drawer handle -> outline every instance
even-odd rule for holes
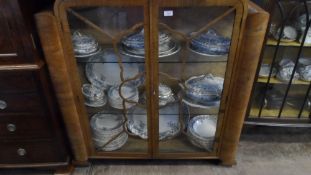
[[[17,56],[17,53],[3,53],[5,54],[0,54],[0,57],[13,57]]]
[[[7,124],[7,130],[11,132],[15,132],[16,130],[16,125],[14,124]]]
[[[17,154],[20,156],[25,156],[27,152],[26,151],[25,149],[21,148],[20,147],[17,151]]]
[[[0,101],[0,110],[5,110],[3,109],[7,108],[7,103],[5,101],[1,100]]]

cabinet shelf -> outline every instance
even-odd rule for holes
[[[297,119],[297,115],[298,115],[299,111],[298,109],[287,106],[283,109],[281,118],[284,119],[288,118],[289,119]],[[261,116],[264,118],[277,118],[279,113],[279,109],[267,109],[263,108],[262,111]],[[250,111],[249,118],[258,118],[259,110],[260,109],[256,107],[252,107]],[[305,110],[303,110],[301,116],[301,118],[308,118],[309,116],[309,111]]]
[[[283,84],[287,85],[288,83],[289,82],[285,82],[281,81],[274,77],[272,77],[271,76],[270,81],[269,83],[274,84]],[[294,80],[293,79],[292,84],[301,85],[309,85],[310,83],[310,82],[299,80]],[[268,82],[268,78],[266,78],[258,77],[257,82],[262,83],[266,83]]]
[[[216,63],[218,62],[223,63],[227,62],[228,58],[228,56],[227,55],[219,56],[206,56],[197,54],[190,51],[188,52],[188,56],[184,62],[182,60],[180,54],[181,56],[181,50],[173,55],[161,58],[158,58],[158,62],[161,63]],[[146,60],[143,58],[138,58],[127,56],[121,54],[122,58],[122,63],[145,63]],[[116,60],[111,60],[103,62],[98,62],[90,61],[91,57],[88,57],[84,58],[76,58],[77,62],[80,63],[118,63],[118,61]],[[106,49],[108,52],[112,52],[112,48],[106,45],[102,46],[104,53]]]
[[[287,42],[283,42],[281,41],[279,45],[281,46],[290,47],[300,47],[301,45],[302,44],[297,41]],[[270,38],[268,39],[266,44],[269,46],[277,46],[277,43],[278,41],[274,39]],[[304,44],[304,47],[311,47],[311,44]]]
[[[108,151],[109,152],[113,153],[130,152],[138,152],[136,153],[147,152],[148,150],[148,140],[145,140],[137,137],[129,136],[128,135],[128,139],[126,143],[120,149],[113,151]],[[95,150],[96,153],[94,154],[98,154],[98,155],[107,153],[107,151],[104,151],[99,150]]]

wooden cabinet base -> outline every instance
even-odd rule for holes
[[[72,174],[74,170],[74,166],[72,165],[68,165],[68,166],[58,169],[54,172],[54,175],[71,175]]]

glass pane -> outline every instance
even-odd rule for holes
[[[159,152],[166,152],[177,153],[186,152],[213,152],[216,129],[220,103],[222,94],[224,79],[226,73],[228,56],[230,48],[235,12],[231,7],[187,7],[185,8],[160,8],[159,15],[159,56],[158,60],[159,62]],[[227,11],[231,11],[228,14],[224,15]]]
[[[72,46],[76,59],[82,84],[81,90],[84,97],[84,102],[88,113],[90,124],[90,130],[94,147],[99,152],[148,152],[148,119],[146,111],[147,109],[145,87],[146,82],[144,33],[143,26],[144,22],[143,7],[118,8],[110,7],[89,7],[87,8],[76,8],[68,10],[68,18],[72,40]],[[134,52],[133,47],[137,48],[138,52]]]

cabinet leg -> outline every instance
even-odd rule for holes
[[[220,160],[220,165],[224,166],[231,167],[237,164],[236,160]]]
[[[74,166],[72,165],[68,165],[68,166],[58,169],[54,172],[54,175],[71,175],[72,174],[74,170]]]

